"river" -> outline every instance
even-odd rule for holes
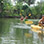
[[[9,18],[10,19],[6,18],[0,18],[0,44],[44,44],[44,36],[35,32],[31,31],[31,27],[27,25],[19,22],[21,21],[19,19]],[[31,20],[34,21],[34,24],[38,24],[36,22],[39,20]]]

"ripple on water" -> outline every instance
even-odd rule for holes
[[[2,39],[1,44],[14,44],[20,42],[20,40],[11,39],[10,37],[1,37],[1,41]],[[13,36],[13,38],[14,38],[14,37]]]

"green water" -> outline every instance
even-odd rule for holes
[[[1,18],[0,19],[0,44],[44,44],[44,36],[41,34],[39,34],[35,32],[31,31],[31,28],[29,28],[30,26],[27,27],[25,24],[21,24],[19,19],[9,19],[5,18],[7,19]],[[36,25],[38,20],[31,20],[34,21],[34,25],[35,23]],[[15,26],[16,26],[16,27],[15,28]]]

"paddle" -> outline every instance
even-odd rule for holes
[[[25,21],[25,24],[33,24],[33,21]]]
[[[43,27],[44,25],[42,25],[42,35],[43,33]]]
[[[41,30],[40,28],[42,35],[44,32],[44,25],[40,26],[43,28]]]

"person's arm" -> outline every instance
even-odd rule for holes
[[[39,24],[42,24],[42,19],[40,19],[39,22]]]
[[[38,23],[39,23],[39,26],[43,25],[42,24],[42,19],[40,19]]]

